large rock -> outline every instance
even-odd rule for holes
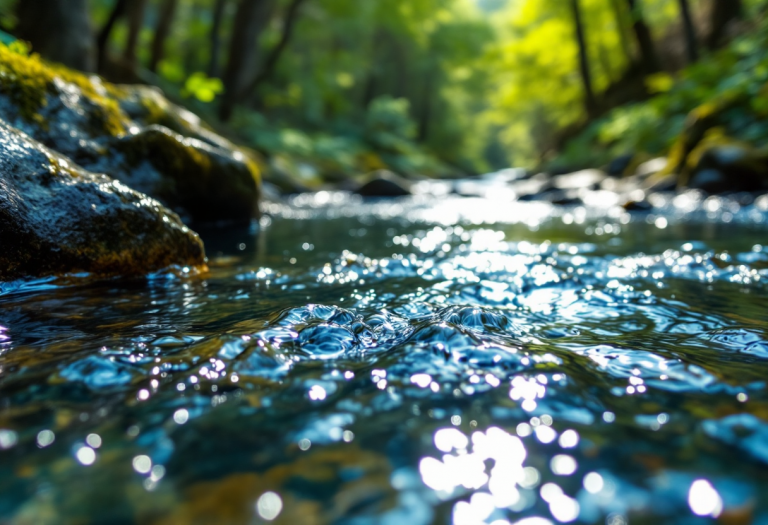
[[[47,148],[25,134],[0,121],[0,257],[0,280],[6,281],[24,277],[36,277],[67,273],[84,272],[101,275],[136,275],[166,268],[173,265],[203,267],[205,258],[202,242],[196,234],[184,226],[177,215],[163,207],[159,202],[133,190],[116,180],[84,170],[65,157]]]
[[[47,64],[35,56],[25,57],[0,45],[0,118],[52,149],[62,153],[87,170],[107,173],[124,183],[159,200],[188,220],[198,222],[224,221],[247,222],[258,213],[259,173],[248,153],[212,131],[195,115],[171,103],[155,88],[113,85],[59,66]]]
[[[712,193],[751,191],[760,191],[768,188],[768,156],[761,152],[739,144],[710,144],[704,143],[694,152],[696,160],[687,184],[688,187]]]
[[[355,192],[364,197],[373,197],[386,198],[407,196],[412,194],[411,189],[411,183],[402,177],[392,172],[385,170],[378,170],[369,175],[364,184]]]

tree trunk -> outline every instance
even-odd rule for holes
[[[223,81],[225,92],[220,108],[219,113],[221,120],[226,121],[231,117],[234,107],[242,98],[250,73],[255,65],[258,54],[258,38],[267,24],[274,4],[272,0],[240,0],[235,17],[233,30],[229,50],[229,57],[224,75]]]
[[[128,27],[128,34],[126,44],[124,51],[124,58],[127,64],[134,68],[138,65],[137,60],[137,51],[141,30],[143,26],[146,4],[146,0],[132,0],[129,4],[127,9]]]
[[[438,64],[430,62],[429,66],[426,68],[426,72],[422,96],[422,105],[418,121],[417,141],[421,143],[426,142],[429,136],[432,117],[433,104],[433,100],[436,96],[433,87],[435,82],[435,78],[438,73]]]
[[[271,76],[281,57],[288,45],[292,36],[296,21],[298,20],[299,8],[305,0],[292,0],[285,14],[280,40],[270,52],[261,69],[247,86],[244,90],[244,93],[252,93],[267,79]]]
[[[572,13],[579,50],[579,67],[583,85],[585,97],[585,105],[588,115],[595,115],[597,103],[595,99],[590,68],[587,44],[582,17],[581,7],[578,0],[570,0],[570,4]]]
[[[689,63],[695,63],[698,59],[698,49],[697,38],[688,0],[679,0],[680,11],[684,29],[686,41],[686,47]]]
[[[120,18],[124,15],[128,5],[128,0],[117,0],[106,23],[97,36],[97,44],[96,48],[97,56],[97,71],[101,73],[106,62],[106,50],[108,42],[114,27]]]
[[[739,19],[743,14],[743,0],[713,0],[711,16],[711,31],[707,39],[707,46],[711,49],[715,49],[721,45],[726,33],[729,24],[734,21]]]
[[[627,0],[630,11],[632,15],[633,24],[633,28],[640,51],[641,63],[646,73],[654,73],[660,70],[660,64],[654,46],[650,30],[645,22],[639,5],[637,0]]]
[[[171,31],[173,21],[178,4],[178,0],[165,0],[161,7],[152,45],[151,59],[149,65],[149,71],[156,72],[159,64],[164,57],[165,43]]]
[[[18,22],[16,34],[20,39],[30,42],[34,50],[46,59],[64,64],[69,67],[88,72],[96,71],[96,51],[88,8],[88,0],[24,0],[19,2],[16,11]]]
[[[211,52],[208,70],[208,76],[214,78],[218,78],[220,74],[221,36],[221,28],[224,16],[227,0],[216,0],[213,12],[213,19],[210,34],[210,43],[211,47],[210,54]]]

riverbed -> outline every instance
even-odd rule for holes
[[[403,199],[368,201],[346,193],[320,192],[265,204],[262,220],[244,229],[203,228],[211,271],[201,274],[182,268],[140,279],[95,281],[83,276],[3,284],[0,296],[0,522],[19,524],[99,523],[180,524],[405,524],[704,523],[768,523],[768,199],[712,198],[696,192],[658,197],[649,212],[630,213],[598,191],[582,207],[516,202],[493,192],[481,198],[431,192]]]

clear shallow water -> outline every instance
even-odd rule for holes
[[[322,194],[270,206],[261,231],[203,231],[212,261],[209,275],[59,286],[55,282],[5,285],[0,315],[0,523],[216,523],[387,524],[708,523],[768,523],[768,292],[767,201],[745,206],[734,200],[704,199],[695,194],[659,202],[651,214],[628,215],[619,208],[565,209],[484,199],[425,198],[370,204],[339,194]]]

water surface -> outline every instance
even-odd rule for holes
[[[18,524],[98,523],[183,524],[425,524],[672,523],[768,523],[768,288],[768,199],[753,203],[691,194],[659,201],[652,213],[630,214],[595,195],[593,207],[553,208],[549,205],[453,196],[367,203],[343,194],[323,193],[265,206],[269,216],[249,230],[204,230],[212,271],[199,277],[179,271],[138,280],[7,283],[0,298],[0,522]]]

